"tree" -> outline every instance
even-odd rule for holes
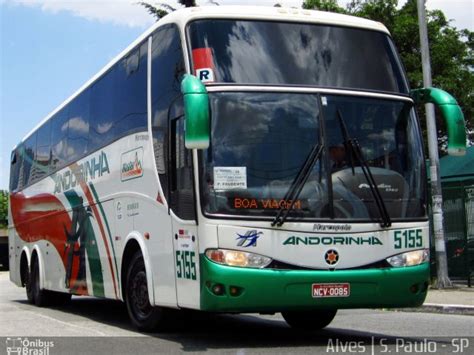
[[[176,10],[177,9],[173,7],[168,4],[164,3],[158,3],[154,5],[151,4],[146,2],[139,2],[138,4],[146,8],[147,11],[158,20],[165,16],[170,12],[172,12]],[[192,7],[197,6],[196,4],[196,0],[179,0],[177,1],[185,7]]]
[[[4,190],[0,190],[0,228],[2,229],[7,227],[8,223],[8,192]]]
[[[307,0],[303,2],[302,7],[305,9],[311,9],[323,11],[342,13],[346,13],[346,10],[338,5],[337,0]]]

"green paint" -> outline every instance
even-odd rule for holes
[[[383,245],[379,238],[374,236],[358,237],[349,237],[339,236],[335,237],[329,236],[316,236],[302,237],[290,236],[281,244],[286,245]]]
[[[85,249],[90,271],[92,287],[94,296],[101,297],[105,297],[103,281],[102,269],[98,247],[96,238],[90,218],[86,218],[82,227],[85,229],[86,237],[86,242]],[[74,190],[69,190],[64,193],[72,209],[85,209],[82,198],[78,196]]]
[[[184,100],[185,124],[185,146],[189,149],[204,149],[208,148],[210,139],[209,126],[209,119],[210,115],[209,110],[209,98],[206,88],[202,82],[193,75],[186,74],[181,83],[181,90]]]
[[[92,183],[89,183],[90,190],[91,190],[93,195],[96,202],[99,207],[102,217],[105,223],[108,234],[109,239],[112,251],[112,256],[114,263],[116,271],[115,273],[117,276],[117,284],[120,285],[120,274],[118,271],[117,259],[114,248],[114,245],[110,228],[109,223],[102,205],[100,201],[97,193]]]
[[[401,230],[394,231],[394,249],[411,248],[419,248],[423,247],[422,230],[420,229],[412,229],[408,230],[399,231]]]
[[[176,253],[176,266],[177,278],[181,278],[193,280],[196,280],[196,271],[195,252],[189,251],[182,251],[178,250]]]
[[[429,279],[429,264],[425,263],[417,266],[398,268],[323,271],[319,270],[290,270],[256,269],[232,267],[217,264],[209,260],[205,255],[200,255],[201,275],[201,309],[206,311],[227,312],[276,312],[286,310],[308,310],[330,308],[376,308],[415,307],[422,304],[426,296],[426,291],[420,291],[414,294],[409,290],[413,284],[418,284],[421,288]],[[342,298],[312,298],[312,283],[346,283],[350,283],[350,296]],[[210,288],[217,283],[224,284],[226,291],[224,295],[218,296],[212,294]],[[237,296],[229,296],[229,286],[239,287],[241,291]]]
[[[440,110],[446,123],[448,134],[448,154],[453,155],[464,155],[466,150],[466,126],[463,113],[455,98],[445,91],[435,88],[422,88],[422,89],[411,90],[411,94],[416,103],[434,103]]]

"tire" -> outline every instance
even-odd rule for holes
[[[34,304],[35,302],[33,291],[33,287],[32,283],[33,281],[31,275],[30,269],[26,266],[24,270],[25,275],[24,276],[25,282],[25,286],[27,299],[30,304]]]
[[[125,300],[129,316],[132,323],[138,330],[145,332],[152,332],[163,328],[166,322],[166,318],[167,310],[160,307],[155,307],[151,305],[149,301],[146,271],[144,261],[141,252],[137,252],[132,258],[128,267],[126,281]]]
[[[26,284],[27,296],[30,303],[34,304],[39,307],[63,305],[67,303],[71,300],[71,294],[67,293],[58,292],[42,289],[40,289],[40,279],[39,266],[37,258],[34,259],[31,265],[31,269],[28,275]]]
[[[33,299],[36,306],[41,307],[48,305],[48,291],[40,289],[40,277],[39,266],[37,258],[34,258],[32,262],[31,267],[29,279],[31,286],[30,285]]]
[[[315,330],[319,330],[324,328],[331,323],[335,316],[338,310],[325,310],[323,311],[294,311],[282,312],[283,317],[289,326],[296,329]]]

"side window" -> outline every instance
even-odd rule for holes
[[[36,155],[36,163],[35,167],[37,171],[37,175],[39,179],[49,174],[50,170],[51,152],[50,148],[51,138],[51,120],[49,120],[40,127],[37,134]]]
[[[130,133],[146,130],[147,123],[147,43],[146,41],[118,63],[116,67],[117,72],[116,83],[114,91],[114,133],[117,138]]]
[[[160,180],[165,196],[169,194],[167,169],[168,163],[167,158],[169,154],[167,147],[168,139],[168,119],[177,116],[168,115],[168,111],[180,94],[180,82],[185,70],[183,55],[178,28],[172,24],[159,29],[153,34],[152,47],[151,93],[152,101],[152,122],[153,140],[156,165]]]
[[[21,170],[22,160],[22,156],[20,152],[22,151],[22,146],[18,146],[16,150],[12,152],[11,158],[10,177],[10,191],[12,192],[16,191],[22,187],[22,181],[21,183],[22,175]]]
[[[170,201],[171,207],[178,217],[187,220],[191,220],[195,219],[195,207],[194,198],[193,179],[192,150],[185,148],[185,143],[184,114],[170,122],[171,126],[170,134],[172,138],[170,142],[170,168],[171,172]]]
[[[68,115],[67,151],[66,160],[67,160],[67,164],[80,158],[87,153],[89,130],[89,124],[90,90],[88,89],[77,97],[69,104]]]
[[[36,139],[37,135],[36,132],[26,140],[23,145],[23,158],[22,163],[23,185],[25,186],[30,184],[34,181],[35,177],[35,169],[33,168],[35,163],[36,143]]]
[[[114,92],[116,85],[116,72],[115,67],[110,70],[93,85],[91,97],[91,116],[89,130],[89,151],[94,151],[105,144],[112,141],[114,137],[113,131],[114,125]]]
[[[63,109],[54,116],[51,121],[52,126],[51,139],[51,154],[52,158],[51,163],[51,170],[54,171],[61,168],[66,165],[67,151],[68,118],[67,113],[67,109]]]

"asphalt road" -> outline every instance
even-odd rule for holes
[[[0,354],[7,354],[7,345],[12,351],[12,344],[37,349],[47,349],[40,355],[69,354],[154,354],[160,353],[205,352],[234,354],[327,353],[345,353],[354,352],[370,354],[387,353],[458,353],[474,354],[474,316],[397,312],[378,310],[348,310],[340,311],[333,322],[325,330],[318,332],[297,331],[289,328],[280,316],[238,315],[207,315],[200,313],[190,313],[179,315],[173,328],[166,332],[153,334],[142,334],[130,327],[125,306],[118,302],[75,296],[69,305],[56,308],[38,308],[27,303],[24,289],[18,288],[9,282],[7,272],[0,272]]]

